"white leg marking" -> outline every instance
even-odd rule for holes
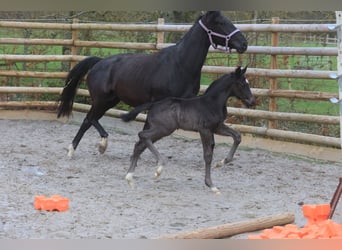
[[[216,187],[212,187],[211,189],[215,194],[220,195],[221,194],[220,190]]]
[[[126,177],[125,178],[128,183],[133,190],[135,187],[135,185],[133,179],[133,173],[127,173]]]
[[[99,144],[98,145],[98,149],[100,153],[101,154],[102,154],[106,151],[108,143],[108,139],[106,138],[101,138],[101,140]]]
[[[74,151],[74,149],[71,143],[68,148],[68,157],[71,159],[73,157],[75,149]]]
[[[221,161],[216,163],[214,166],[214,168],[218,168],[224,166],[225,162],[225,159],[221,160]]]
[[[155,173],[155,177],[159,177],[161,174],[163,167],[162,165],[158,165],[157,168],[156,172]]]

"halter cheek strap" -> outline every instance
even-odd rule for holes
[[[207,32],[209,39],[210,42],[213,48],[223,51],[228,51],[229,46],[228,45],[229,41],[233,35],[241,31],[238,29],[236,29],[229,34],[227,35],[225,35],[214,32],[206,27],[200,19],[199,22],[199,23],[203,29]],[[222,38],[224,38],[226,40],[225,49],[226,50],[218,48],[217,46],[213,41],[212,36],[216,36]]]

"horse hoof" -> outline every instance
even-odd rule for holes
[[[75,149],[74,151],[74,148],[72,144],[70,144],[68,148],[68,156],[70,160],[72,157],[73,157]]]
[[[216,187],[212,187],[211,189],[215,194],[220,195],[221,194],[220,190]]]
[[[107,148],[108,142],[107,138],[102,138],[99,144],[98,145],[98,149],[100,153],[100,154],[104,154],[104,152],[105,152]]]
[[[133,173],[128,173],[125,178],[129,185],[132,189],[135,189],[135,185],[133,179]]]
[[[157,169],[155,173],[155,177],[158,178],[161,174],[163,167],[164,166],[160,165],[157,167]]]

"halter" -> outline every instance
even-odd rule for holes
[[[210,42],[213,48],[223,51],[228,51],[228,47],[230,51],[230,49],[228,45],[229,41],[233,35],[240,31],[239,29],[236,29],[229,34],[228,35],[224,35],[214,32],[206,27],[200,19],[199,22],[199,23],[203,29],[207,32],[209,39]],[[216,36],[222,38],[226,39],[225,50],[217,47],[217,46],[213,41],[212,36]]]

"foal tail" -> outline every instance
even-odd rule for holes
[[[75,95],[78,88],[83,78],[92,67],[102,59],[98,57],[92,56],[94,57],[89,57],[81,61],[76,65],[72,69],[69,73],[66,79],[64,87],[59,100],[60,103],[57,110],[57,117],[65,116],[69,117],[71,113]]]
[[[134,109],[129,112],[125,114],[122,114],[120,117],[123,121],[128,122],[134,120],[140,112],[147,110],[149,110],[153,104],[154,103],[147,103],[143,104],[134,108]]]

